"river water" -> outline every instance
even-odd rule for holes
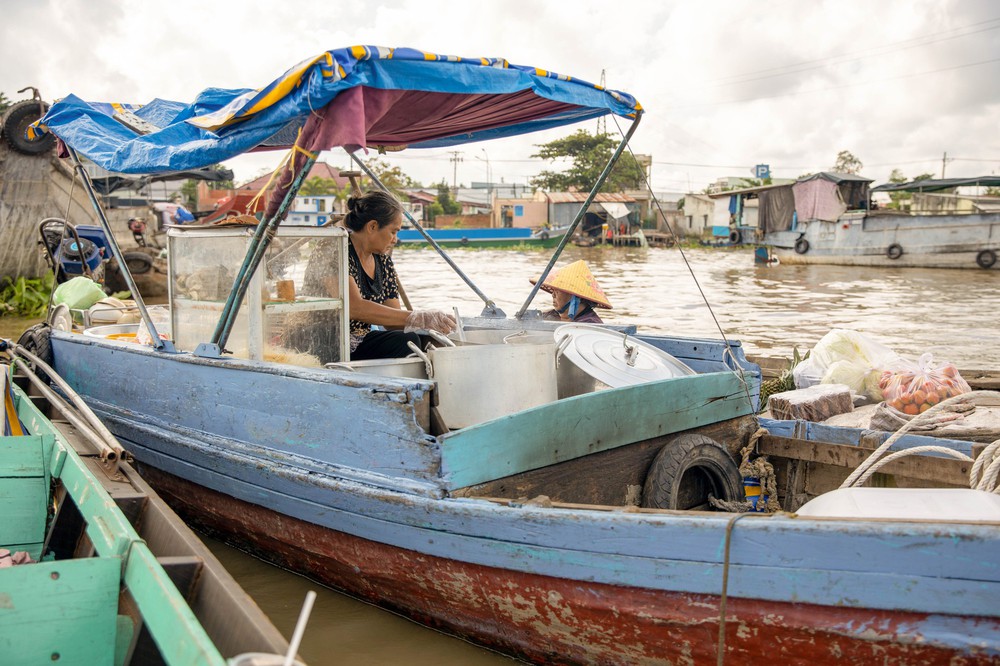
[[[794,345],[805,352],[833,327],[858,330],[909,358],[930,352],[935,359],[952,361],[960,368],[1000,369],[1000,271],[899,269],[823,266],[755,266],[748,250],[686,249],[687,264],[678,249],[577,248],[568,246],[558,266],[584,258],[615,308],[602,313],[607,323],[635,323],[640,331],[689,337],[720,338],[719,326],[729,339],[741,340],[749,353],[788,357]],[[286,636],[290,637],[307,589],[319,595],[299,653],[313,666],[362,664],[455,665],[510,664],[509,660],[320,587],[303,578],[262,563],[216,542],[210,542],[214,551]],[[453,250],[450,255],[486,295],[512,316],[530,291],[529,277],[538,276],[548,261],[549,251]],[[398,250],[394,257],[402,283],[415,308],[450,309],[455,306],[463,316],[479,315],[483,303],[432,250]],[[0,318],[0,336],[14,336],[30,322]],[[549,295],[540,292],[532,307],[549,308]]]

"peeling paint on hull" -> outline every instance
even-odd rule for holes
[[[713,664],[718,656],[719,596],[667,592],[536,575],[421,554],[317,526],[206,489],[145,466],[143,473],[183,516],[198,525],[277,564],[381,606],[394,609],[418,621],[488,647],[538,663],[635,664]],[[947,616],[730,598],[727,602],[725,660],[755,658],[783,664],[847,663],[974,664],[996,663],[997,654],[959,651],[934,643],[918,629],[938,622],[947,628]],[[979,635],[1000,634],[1000,622],[995,618],[961,618],[976,623]]]

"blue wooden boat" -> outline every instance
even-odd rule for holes
[[[86,665],[161,664],[176,666],[246,664],[243,654],[285,655],[289,645],[211,553],[119,455],[122,449],[97,436],[83,417],[55,395],[53,404],[26,380],[36,378],[1,365],[0,380],[0,498],[0,654],[5,664],[61,663]]]
[[[345,331],[345,299],[304,299],[279,303],[268,297],[272,276],[301,279],[289,252],[323,242],[346,253],[345,232],[277,226],[317,150],[340,146],[441,146],[550,128],[612,112],[633,122],[581,210],[585,211],[635,130],[643,111],[632,97],[547,71],[487,58],[455,58],[411,50],[356,47],[323,53],[258,91],[205,91],[196,107],[156,102],[135,111],[157,125],[144,134],[114,120],[122,107],[91,105],[70,96],[53,106],[42,122],[69,147],[115,172],[143,172],[206,165],[255,147],[298,144],[264,220],[255,231],[175,230],[171,240],[171,340],[160,338],[151,314],[140,305],[152,344],[143,346],[100,330],[32,332],[55,366],[134,455],[143,473],[188,519],[273,562],[466,639],[539,663],[703,663],[766,658],[784,663],[993,663],[1000,657],[1000,517],[931,519],[713,512],[711,500],[743,501],[745,488],[733,458],[753,440],[793,474],[817,473],[801,492],[822,498],[848,474],[827,471],[822,456],[853,447],[840,442],[828,450],[799,437],[758,436],[759,367],[747,362],[739,342],[649,335],[630,326],[567,331],[531,317],[535,288],[510,319],[458,269],[459,276],[485,301],[482,315],[464,320],[463,345],[433,349],[427,358],[351,363],[343,339],[331,342],[332,363],[286,353],[284,335],[304,315],[324,318],[323,330]],[[575,333],[613,342],[607,351],[619,378],[602,365],[573,361],[561,344]],[[650,360],[671,359],[674,375],[641,375]],[[472,344],[479,332],[503,343]],[[923,457],[919,466],[941,466],[941,458]],[[363,115],[376,105],[383,113],[376,120]],[[553,268],[565,237],[538,282]],[[525,403],[539,385],[549,392]]]
[[[470,248],[481,247],[525,247],[552,248],[558,244],[565,230],[537,230],[526,227],[510,227],[506,228],[457,228],[425,229],[426,233],[441,247],[466,247]],[[429,244],[425,237],[415,229],[402,229],[398,235],[398,241],[401,247],[414,246],[428,246]]]

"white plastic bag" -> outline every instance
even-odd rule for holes
[[[803,388],[818,383],[847,385],[855,393],[879,401],[883,399],[879,381],[884,370],[899,361],[900,357],[894,351],[856,331],[847,329],[833,329],[818,342],[807,360],[798,366],[794,373],[796,387]],[[819,381],[814,381],[818,375]]]

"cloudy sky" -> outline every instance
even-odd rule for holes
[[[156,97],[189,102],[203,87],[261,87],[302,59],[331,48],[360,44],[409,47],[462,56],[496,56],[593,81],[634,94],[647,112],[632,143],[633,151],[653,156],[652,184],[660,192],[699,191],[718,177],[750,175],[754,164],[769,164],[775,177],[791,177],[832,167],[838,151],[849,150],[864,163],[863,174],[883,183],[894,167],[911,177],[924,172],[958,177],[1000,173],[1000,3],[989,0],[785,0],[758,2],[711,0],[634,0],[630,2],[533,0],[478,1],[410,0],[346,3],[291,0],[257,1],[0,0],[0,90],[14,100],[20,87],[36,85],[48,101],[72,92],[85,99],[142,103]],[[526,138],[467,145],[457,164],[445,150],[409,151],[391,160],[424,184],[456,178],[459,184],[487,180],[523,183],[546,166],[530,158],[537,145],[574,131],[572,127]],[[281,156],[271,153],[229,162],[241,181],[273,167]],[[348,165],[343,154],[331,153],[324,158],[336,167]],[[607,131],[620,131],[609,117]],[[595,132],[596,122],[582,126]]]

